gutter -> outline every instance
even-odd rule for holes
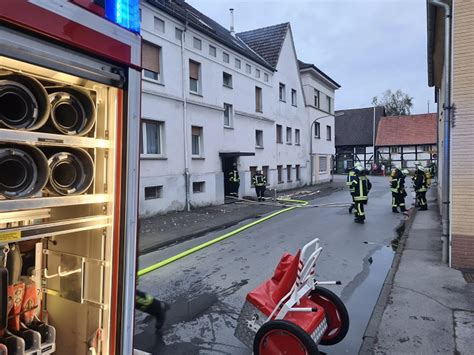
[[[181,53],[182,75],[182,89],[183,111],[183,131],[184,135],[183,139],[184,149],[184,167],[185,189],[185,205],[186,211],[190,212],[190,175],[189,168],[188,145],[188,135],[187,110],[186,83],[186,66],[184,52],[185,38],[185,34],[187,30],[187,20],[184,24],[184,29],[181,35]]]
[[[451,159],[450,155],[451,151],[450,147],[451,143],[451,121],[452,109],[451,98],[452,52],[451,30],[452,20],[452,9],[448,4],[440,0],[428,0],[428,5],[431,5],[443,8],[445,15],[445,19],[444,60],[445,73],[444,78],[444,103],[443,107],[444,111],[443,163],[442,184],[442,262],[448,262],[451,268],[451,260],[450,253],[451,249],[450,206],[450,167]]]

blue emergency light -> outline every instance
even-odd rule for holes
[[[105,0],[105,10],[106,18],[119,25],[133,32],[138,33],[140,32],[140,21],[139,4],[139,0]]]

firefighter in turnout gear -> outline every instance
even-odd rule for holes
[[[230,195],[234,196],[238,196],[238,192],[240,184],[240,179],[239,174],[237,169],[237,165],[235,162],[232,169],[229,173],[230,191]]]
[[[156,321],[155,324],[156,329],[159,330],[163,326],[165,319],[169,306],[167,303],[160,301],[156,299],[151,295],[136,289],[135,302],[135,306],[137,309],[154,317]]]
[[[399,167],[395,167],[392,171],[391,176],[390,186],[392,194],[392,213],[398,213],[398,206],[401,212],[406,212],[405,203],[406,192],[405,189],[405,176],[402,172]]]
[[[266,177],[262,174],[261,170],[257,170],[256,173],[252,179],[252,182],[255,188],[256,193],[258,201],[263,201],[264,199],[264,194],[266,187],[266,182],[267,184]]]
[[[356,167],[356,174],[354,179],[351,185],[354,189],[355,216],[354,222],[357,223],[363,224],[365,219],[365,215],[364,206],[368,201],[368,194],[372,186],[370,182],[365,173],[364,169],[361,165]]]
[[[421,163],[417,161],[416,166],[417,168],[414,175],[412,179],[414,187],[416,194],[416,199],[418,207],[418,210],[423,211],[428,209],[426,197],[426,193],[429,186],[429,177],[426,173]]]
[[[360,166],[361,168],[362,166],[361,162],[356,162],[354,167],[349,170],[346,180],[346,186],[348,186],[350,191],[352,202],[350,207],[349,208],[349,213],[351,214],[355,207],[354,197],[354,193],[355,191],[353,185],[352,187],[352,182],[353,182],[356,176],[356,167]]]

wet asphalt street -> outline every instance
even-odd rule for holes
[[[315,237],[319,237],[323,251],[317,263],[318,280],[341,280],[342,286],[328,286],[328,288],[340,296],[348,309],[351,323],[349,333],[341,343],[326,347],[320,346],[320,350],[329,354],[357,354],[362,341],[362,337],[393,257],[393,252],[390,243],[396,236],[395,230],[405,216],[391,212],[391,198],[387,177],[372,177],[373,186],[366,209],[367,220],[364,225],[355,224],[347,209],[340,207],[299,208],[277,216],[252,228],[141,277],[140,288],[171,304],[166,323],[160,333],[155,333],[153,320],[138,311],[136,317],[135,348],[155,354],[252,354],[234,335],[237,318],[247,293],[271,276],[283,252],[293,253]],[[217,232],[145,255],[140,258],[140,268],[146,267],[239,227],[235,226],[227,230]],[[345,190],[311,201],[312,205],[339,202],[350,202],[349,192]],[[411,199],[407,199],[407,206],[411,206]]]

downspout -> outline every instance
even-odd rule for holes
[[[444,78],[445,84],[444,103],[443,107],[444,111],[444,132],[443,159],[442,190],[442,238],[442,261],[451,265],[450,250],[451,239],[450,230],[450,145],[451,113],[452,115],[451,96],[451,52],[452,48],[451,37],[451,25],[452,13],[449,5],[439,0],[429,0],[430,4],[443,8],[445,12],[445,27],[444,54],[445,74]]]
[[[189,167],[188,144],[188,135],[187,112],[186,82],[186,66],[184,53],[185,37],[185,33],[187,29],[187,20],[186,18],[184,30],[183,29],[181,36],[181,51],[182,73],[182,88],[183,110],[183,114],[184,150],[184,160],[185,196],[185,205],[186,211],[190,212],[190,176]]]
[[[375,122],[376,116],[376,106],[374,106],[373,111],[373,164],[377,163],[376,162],[376,151],[375,147],[376,133],[375,126],[376,126]]]

